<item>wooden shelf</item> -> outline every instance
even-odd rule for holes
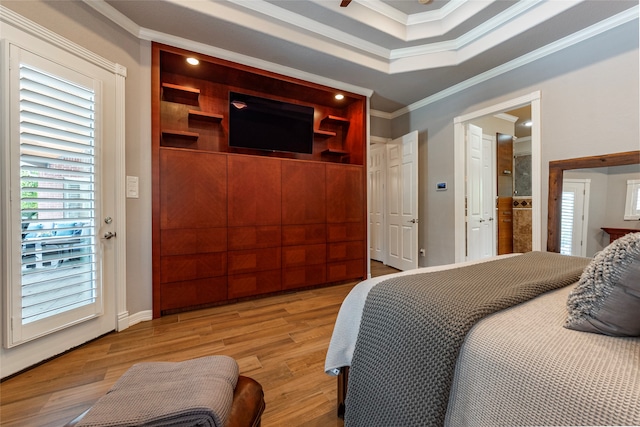
[[[173,130],[162,130],[162,133],[163,137],[170,137],[187,139],[195,141],[199,138],[199,133],[191,132],[187,131]]]
[[[210,122],[219,122],[223,119],[223,115],[213,113],[205,112],[198,110],[188,110],[189,120],[198,120]]]
[[[314,132],[314,136],[322,138],[327,138],[334,137],[338,134],[336,132],[323,130],[315,130]]]
[[[167,100],[178,102],[180,102],[185,99],[189,100],[189,103],[196,103],[198,100],[200,94],[200,90],[196,88],[192,88],[184,86],[167,83],[162,83],[163,94]]]
[[[348,125],[350,124],[350,120],[346,118],[332,115],[328,115],[328,116],[324,118],[321,122],[324,123],[329,123],[343,125]]]

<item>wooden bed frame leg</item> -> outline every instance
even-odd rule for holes
[[[337,381],[337,414],[339,418],[344,418],[345,410],[345,404],[347,389],[348,381],[349,367],[342,367],[338,376]]]

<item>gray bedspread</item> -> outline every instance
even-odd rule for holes
[[[565,286],[577,281],[590,259],[565,256],[543,252],[532,252],[518,256],[441,272],[404,276],[378,284],[369,293],[365,305],[350,372],[344,424],[349,427],[378,425],[392,427],[443,425],[458,353],[467,333],[476,322],[490,314],[533,298],[545,292]]]
[[[571,330],[563,327],[567,314],[567,297],[573,286],[567,286],[521,304],[486,317],[469,331],[458,358],[445,425],[453,427],[498,426],[640,426],[640,338],[622,338]]]
[[[224,427],[231,409],[234,390],[237,383],[239,370],[235,360],[226,356],[211,356],[180,362],[150,362],[137,364],[130,368],[78,423],[77,427],[137,426]]]

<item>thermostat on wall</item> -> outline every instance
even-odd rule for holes
[[[446,191],[447,189],[447,183],[445,182],[438,182],[436,185],[436,190],[439,191]]]

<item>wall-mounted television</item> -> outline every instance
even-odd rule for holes
[[[229,115],[229,146],[234,147],[283,152],[304,153],[313,153],[313,130],[314,108],[266,98],[234,92],[230,92]]]

